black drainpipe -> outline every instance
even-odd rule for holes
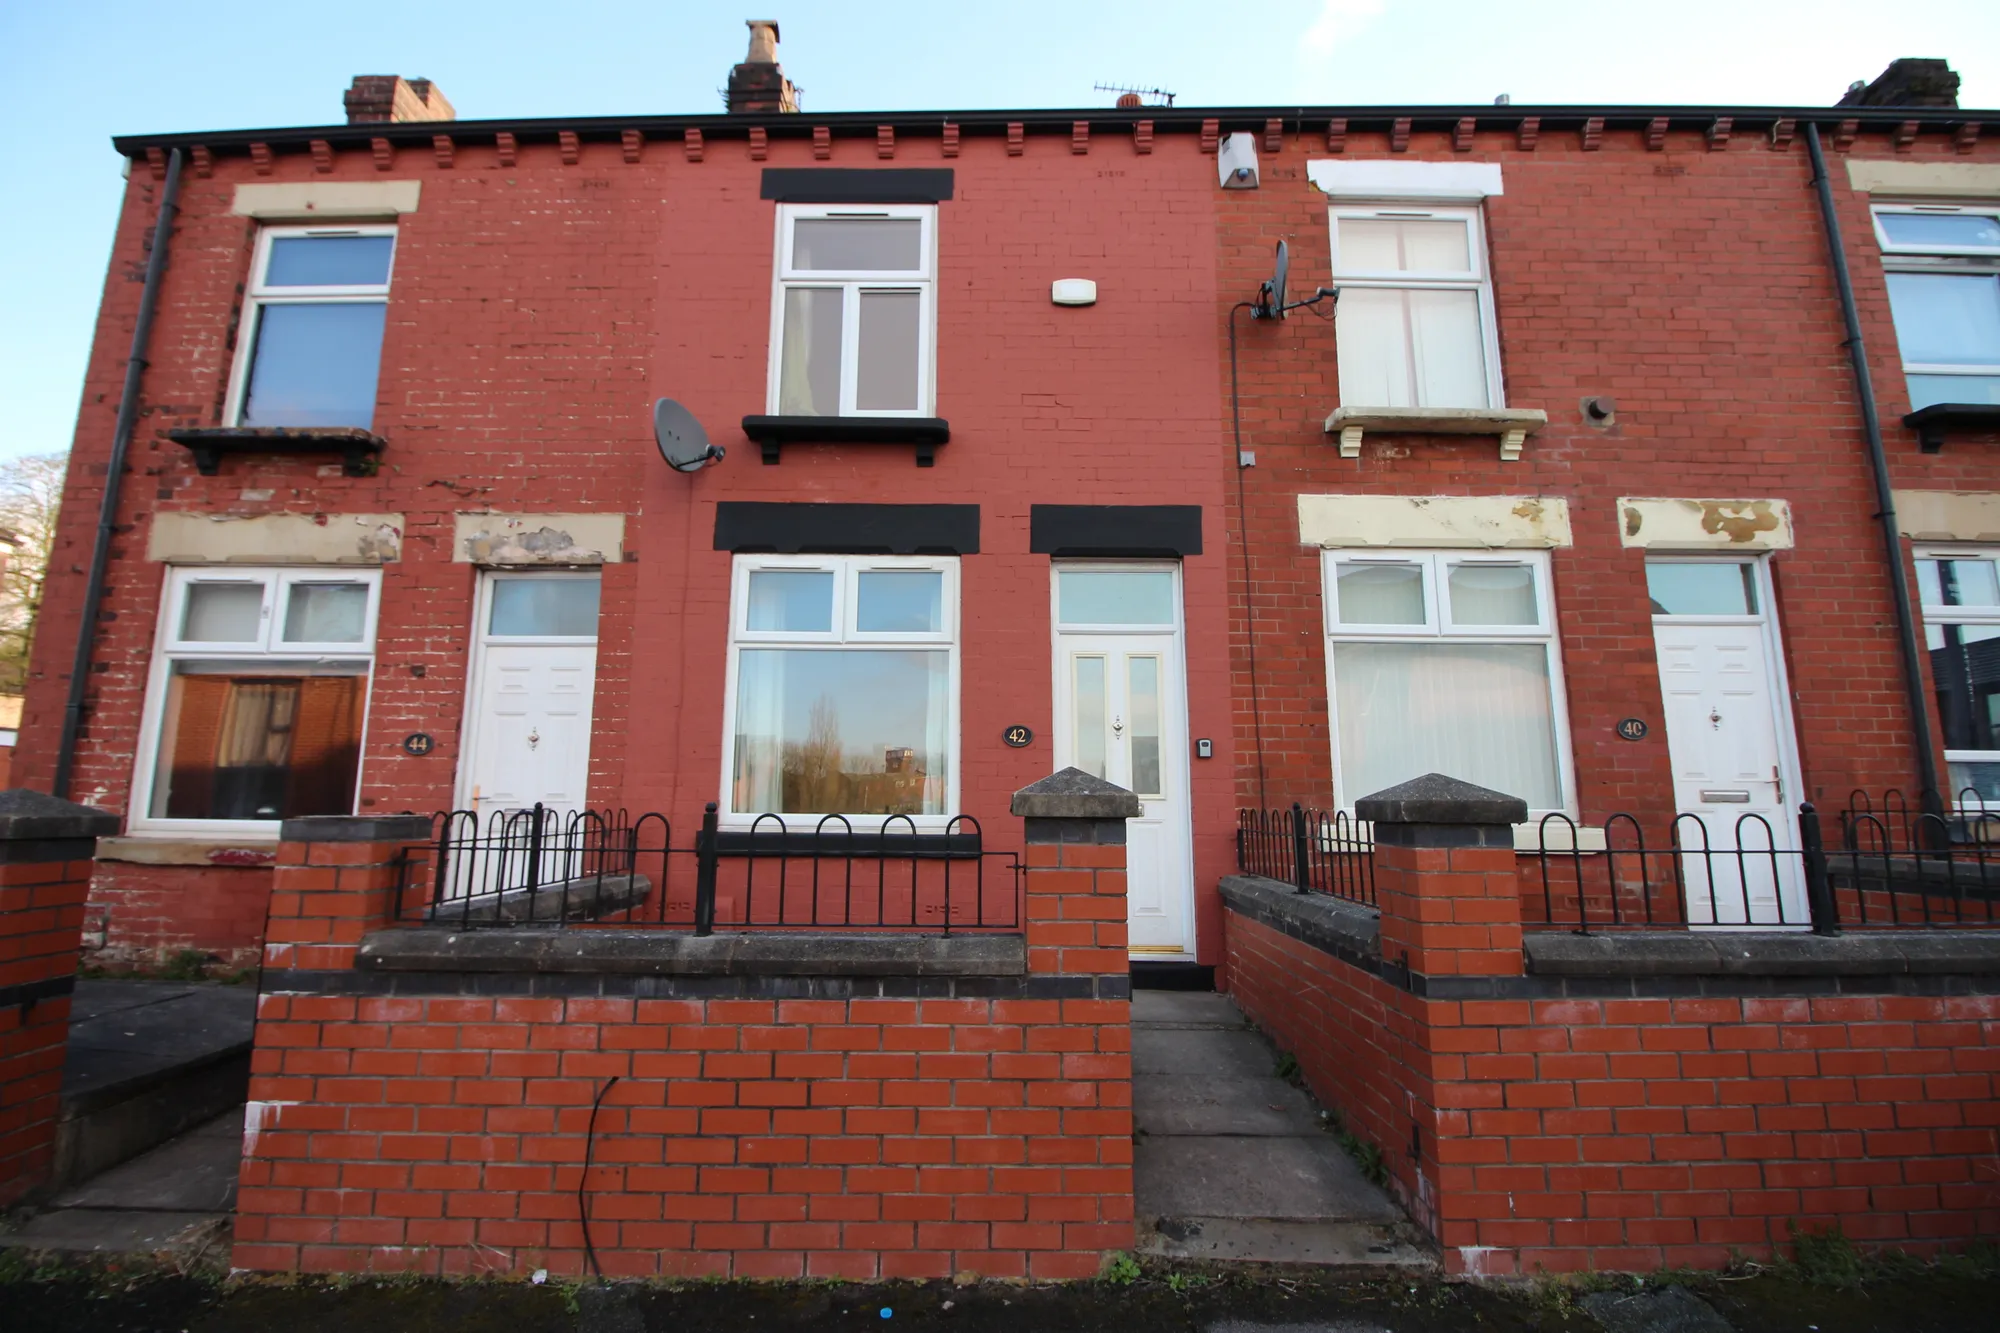
[[[1923,680],[1918,630],[1904,567],[1902,544],[1894,507],[1893,493],[1860,321],[1833,194],[1817,126],[1808,121],[1806,137],[1820,207],[1830,247],[1832,265],[1846,329],[1847,345],[1859,394],[1861,419],[1875,490],[1905,677],[1907,698],[1914,729],[1923,807],[1927,813],[1941,814],[1944,804]]]
[[[107,471],[59,743],[51,794],[67,798],[92,655],[126,457],[139,413],[141,383],[147,364],[145,357],[166,262],[182,170],[182,151],[176,147],[170,154],[132,340]]]

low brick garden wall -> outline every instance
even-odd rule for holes
[[[391,820],[289,821],[277,870],[239,1197],[234,1264],[255,1270],[478,1272],[745,1277],[1086,1277],[1133,1241],[1129,994],[1124,930],[1124,794],[1016,808],[1027,817],[1026,932],[1001,936],[678,936],[656,931],[386,931],[404,847],[426,831]],[[590,934],[588,960],[560,940]]]
[[[1855,1241],[1925,1253],[2000,1233],[2000,931],[1860,931],[1833,938],[1773,933],[1521,934],[1505,810],[1394,807],[1376,811],[1379,913],[1249,876],[1226,880],[1227,986],[1247,1014],[1296,1057],[1313,1093],[1381,1152],[1396,1195],[1441,1245],[1450,1272],[1489,1274],[1724,1266],[1737,1255],[1765,1256],[1789,1244],[1793,1230],[1838,1226]]]

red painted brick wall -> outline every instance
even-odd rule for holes
[[[1806,791],[1788,794],[1837,811],[1854,787],[1914,786],[1913,734],[1896,650],[1887,574],[1836,292],[1802,139],[1776,149],[1765,134],[1738,134],[1714,151],[1698,131],[1672,130],[1654,152],[1638,132],[1610,131],[1588,152],[1576,131],[1546,132],[1525,152],[1512,129],[1492,127],[1455,152],[1449,135],[1417,132],[1399,154],[1380,133],[1348,134],[1341,160],[1479,161],[1503,166],[1505,193],[1485,204],[1507,406],[1543,408],[1551,419],[1515,463],[1502,463],[1492,438],[1368,436],[1359,459],[1343,461],[1321,424],[1339,401],[1333,326],[1299,310],[1281,324],[1238,318],[1243,446],[1257,454],[1229,527],[1248,547],[1254,620],[1245,614],[1243,547],[1230,550],[1238,801],[1245,805],[1330,804],[1332,767],[1318,552],[1299,544],[1295,498],[1302,493],[1560,496],[1568,500],[1576,545],[1553,552],[1553,568],[1580,813],[1589,823],[1628,810],[1663,835],[1673,802],[1641,550],[1621,547],[1614,503],[1619,496],[1784,497],[1791,502],[1799,545],[1774,557],[1773,571]],[[1287,130],[1280,151],[1263,153],[1261,189],[1219,194],[1216,334],[1221,348],[1230,305],[1253,298],[1279,238],[1289,241],[1294,291],[1331,283],[1326,199],[1306,183],[1307,160],[1330,157],[1323,134]],[[1899,418],[1909,409],[1867,199],[1847,189],[1843,153],[1826,141],[1896,487],[1992,491],[1992,439],[1965,439],[1927,457]],[[1963,154],[1945,133],[1925,133],[1903,149],[1873,130],[1853,141],[1852,155],[1947,162],[2000,160],[1990,139]],[[1617,400],[1617,424],[1601,430],[1585,424],[1580,401],[1598,394]],[[1260,779],[1248,660],[1255,639],[1263,757]],[[1640,744],[1617,739],[1612,727],[1622,717],[1644,718],[1652,733]]]
[[[10,1207],[45,1184],[53,1167],[55,1135],[71,1005],[67,985],[58,993],[42,993],[42,988],[63,983],[74,974],[89,876],[88,841],[83,841],[80,858],[67,861],[13,860],[5,853],[20,850],[0,841],[0,989],[22,988],[0,1008],[0,1208]]]
[[[270,866],[159,866],[99,859],[94,869],[86,934],[90,961],[113,967],[160,964],[182,949],[202,952],[226,968],[253,966],[260,956],[271,881]]]
[[[937,138],[903,137],[893,164],[879,161],[873,141],[836,140],[831,166],[953,166],[957,198],[941,206],[937,410],[954,428],[933,469],[915,469],[908,448],[788,448],[781,466],[764,467],[735,424],[765,406],[774,205],[758,198],[761,169],[812,165],[810,144],[779,140],[756,162],[742,141],[711,142],[697,164],[675,145],[653,144],[629,164],[616,144],[587,143],[573,166],[552,145],[522,144],[516,164],[501,168],[493,144],[462,141],[447,169],[428,151],[397,149],[386,173],[364,152],[337,152],[323,175],[304,152],[278,154],[267,178],[243,158],[217,154],[210,176],[187,172],[124,496],[74,789],[80,797],[125,810],[163,570],[142,557],[156,512],[393,512],[407,516],[402,560],[387,567],[363,758],[361,812],[448,806],[462,733],[474,569],[450,560],[451,515],[456,511],[611,512],[627,515],[627,562],[605,571],[590,791],[592,803],[692,817],[718,793],[729,555],[709,549],[717,500],[979,502],[983,551],[963,562],[962,790],[954,805],[991,821],[1010,792],[1052,769],[1049,559],[1026,551],[1032,503],[1202,503],[1208,553],[1185,562],[1192,734],[1217,740],[1216,760],[1193,764],[1196,883],[1211,886],[1230,860],[1230,753],[1217,353],[1207,322],[1214,303],[1212,169],[1189,135],[1162,139],[1148,156],[1113,135],[1074,155],[1065,132],[1009,156],[1001,138],[969,136],[948,162]],[[325,460],[237,458],[201,478],[164,429],[219,423],[255,228],[228,210],[238,182],[419,179],[422,207],[402,219],[374,425],[391,442],[377,477],[345,479]],[[20,781],[47,786],[90,543],[157,183],[141,163],[130,181],[88,377],[24,726]],[[655,396],[681,398],[731,451],[725,464],[683,477],[659,464],[647,421]],[[1081,311],[1049,304],[1050,280],[1095,277],[1101,302]],[[404,755],[399,742],[416,729],[439,740],[427,758]],[[1212,888],[1202,890],[1208,957],[1220,946]],[[999,737],[1014,722],[1037,731],[1033,747],[1013,751]],[[156,940],[199,933],[173,922]]]

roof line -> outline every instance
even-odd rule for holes
[[[377,137],[393,144],[428,145],[437,134],[473,142],[507,132],[524,142],[552,142],[565,131],[585,140],[616,140],[627,130],[667,135],[698,129],[705,138],[744,137],[753,126],[774,138],[809,138],[817,126],[838,134],[873,135],[879,125],[917,133],[954,123],[962,134],[998,134],[1017,123],[1027,132],[1069,133],[1076,120],[1088,121],[1092,128],[1116,132],[1150,120],[1155,133],[1200,133],[1211,120],[1223,131],[1261,130],[1273,119],[1300,130],[1320,128],[1329,120],[1346,120],[1348,132],[1385,129],[1406,118],[1418,130],[1448,130],[1467,117],[1493,128],[1513,127],[1532,117],[1551,131],[1601,117],[1606,129],[1642,128],[1661,117],[1690,129],[1727,117],[1746,129],[1789,121],[1835,126],[1848,120],[1876,130],[1913,122],[1932,129],[1971,124],[2000,128],[2000,110],[1914,107],[1824,107],[1604,105],[1319,106],[1110,109],[959,110],[757,114],[725,113],[369,123],[114,136],[113,145],[119,153],[137,158],[149,150],[205,146],[212,152],[247,151],[253,142],[275,149],[302,148],[319,139],[334,147],[365,147]]]

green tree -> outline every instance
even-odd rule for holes
[[[24,691],[35,626],[41,605],[49,559],[52,551],[66,465],[66,454],[22,456],[0,462],[0,694],[18,694]]]

